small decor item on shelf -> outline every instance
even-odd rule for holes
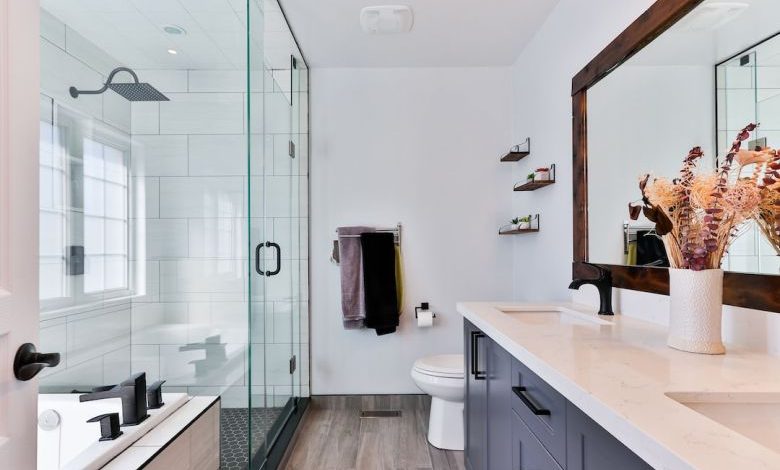
[[[533,182],[535,179],[536,173],[534,172],[527,174],[527,182]]]
[[[550,181],[550,168],[548,167],[541,167],[543,168],[537,168],[535,171],[533,180],[537,181]]]
[[[780,177],[777,152],[771,149],[743,150],[742,144],[758,126],[751,123],[739,133],[721,166],[713,173],[696,171],[697,164],[703,155],[700,147],[693,148],[685,159],[679,177],[672,180],[645,175],[641,177],[639,185],[642,195],[641,213],[655,225],[655,232],[662,238],[670,263],[670,320],[668,346],[684,351],[707,354],[724,354],[725,350],[721,338],[723,272],[720,268],[722,260],[741,225],[759,216],[763,201],[777,196],[775,183]],[[638,218],[638,212],[633,205],[629,205],[632,219]]]
[[[512,219],[512,230],[525,230],[530,229],[531,217],[530,215],[524,217],[520,217]]]

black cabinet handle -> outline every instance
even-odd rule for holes
[[[262,276],[266,275],[265,274],[261,267],[261,252],[265,244],[261,243],[256,246],[255,253],[255,269],[258,274]]]
[[[25,343],[18,349],[14,359],[13,368],[14,374],[17,379],[21,381],[26,381],[30,380],[34,377],[45,367],[56,367],[60,361],[60,353],[38,353],[33,343]]]
[[[544,415],[548,416],[551,415],[550,410],[543,408],[539,405],[536,402],[528,393],[526,387],[518,386],[520,387],[513,387],[512,390],[520,399],[530,410],[533,414],[539,416]]]
[[[484,333],[477,331],[471,331],[471,373],[474,377],[475,380],[485,380],[487,375],[483,372],[479,371],[479,356],[478,351],[479,343],[479,339],[485,337]]]
[[[271,242],[266,242],[266,247],[273,247],[276,252],[276,268],[274,271],[270,271],[266,272],[266,276],[273,276],[279,274],[281,267],[281,251],[280,247],[277,243]]]

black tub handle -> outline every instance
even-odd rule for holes
[[[551,415],[550,410],[543,408],[537,404],[535,400],[529,395],[526,387],[519,386],[511,388],[513,391],[520,399],[530,410],[534,415],[539,416],[547,416]]]

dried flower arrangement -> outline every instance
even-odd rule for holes
[[[756,159],[753,178],[758,181],[760,177],[761,203],[755,219],[758,227],[780,256],[780,153],[771,149],[758,149],[754,158]]]
[[[757,124],[750,124],[738,134],[722,164],[714,173],[695,172],[697,164],[704,154],[700,147],[693,148],[685,159],[679,177],[671,181],[665,178],[653,178],[648,174],[640,179],[640,189],[642,193],[642,211],[648,219],[656,224],[656,233],[662,238],[672,267],[697,271],[720,268],[721,262],[740,226],[750,219],[758,220],[765,232],[773,233],[780,239],[780,195],[780,163],[777,152],[772,149],[744,150],[742,144],[756,128]],[[635,206],[629,205],[631,218],[636,220],[639,212]],[[751,176],[743,177],[741,173],[752,165]]]

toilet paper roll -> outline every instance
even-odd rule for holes
[[[417,314],[417,326],[421,328],[433,327],[433,311],[419,311]]]

